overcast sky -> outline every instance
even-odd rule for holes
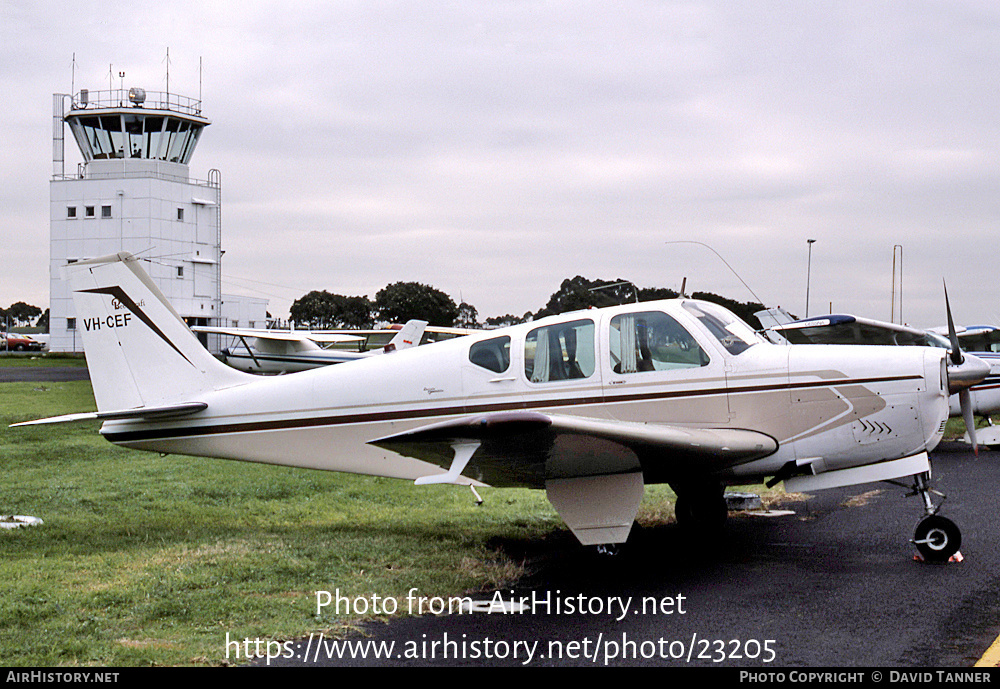
[[[190,164],[192,177],[204,180],[212,167],[223,172],[223,291],[269,297],[271,313],[285,316],[291,301],[313,288],[370,297],[391,281],[423,281],[475,306],[482,317],[539,309],[566,277],[626,278],[641,286],[713,291],[744,301],[755,298],[708,248],[671,241],[702,241],[723,256],[763,302],[805,314],[808,239],[813,239],[810,315],[830,310],[889,320],[894,244],[903,246],[903,317],[914,326],[943,324],[942,279],[946,279],[957,322],[1000,322],[998,220],[1000,216],[1000,3],[984,1],[678,2],[385,1],[243,2],[82,3],[6,0],[0,6],[1,141],[0,218],[3,231],[0,307],[21,300],[47,307],[52,93],[109,88],[109,69],[126,72],[125,85],[165,91],[168,47],[171,92],[202,99],[211,121]],[[67,170],[81,158],[68,137]]]

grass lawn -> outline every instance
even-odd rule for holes
[[[86,367],[86,359],[81,355],[68,355],[48,354],[36,352],[0,352],[0,367],[29,366],[62,367],[69,368]]]

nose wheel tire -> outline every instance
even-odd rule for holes
[[[946,562],[959,550],[961,543],[961,533],[957,526],[949,519],[935,514],[922,519],[918,524],[914,534],[913,542],[920,554],[926,562]]]

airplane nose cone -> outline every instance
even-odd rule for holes
[[[964,361],[959,364],[948,364],[947,369],[949,393],[953,394],[969,388],[983,381],[990,374],[990,365],[982,359],[970,354],[964,354]]]

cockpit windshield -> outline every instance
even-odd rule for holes
[[[730,354],[737,355],[762,341],[755,331],[731,312],[723,307],[707,302],[683,301],[683,308],[694,316],[722,345]]]

